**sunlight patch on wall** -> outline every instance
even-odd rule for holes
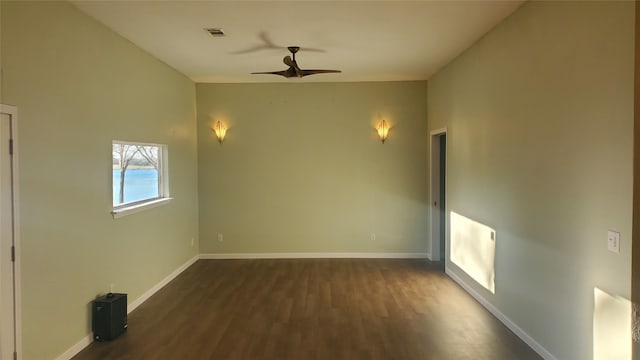
[[[631,327],[631,302],[624,298],[610,295],[598,288],[594,288],[593,340],[593,360],[631,360],[632,356]]]
[[[451,246],[450,244],[451,261],[463,270],[472,278],[488,290],[495,294],[495,272],[494,265],[496,232],[492,228],[467,218],[454,212],[451,212],[450,220]]]

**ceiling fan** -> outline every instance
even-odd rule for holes
[[[279,75],[288,78],[295,77],[299,77],[299,78],[310,75],[324,73],[341,73],[341,70],[327,70],[317,69],[311,70],[305,69],[301,69],[298,65],[295,58],[296,53],[301,49],[297,46],[289,46],[288,49],[291,52],[292,56],[288,55],[284,57],[283,61],[285,65],[289,66],[289,68],[285,70],[280,71],[264,72],[254,72],[251,74],[268,74]]]
[[[287,48],[275,43],[267,32],[264,31],[260,33],[259,32],[258,37],[261,43],[247,48],[231,52],[231,54],[237,55],[238,54],[245,54],[265,50],[278,50]],[[300,51],[309,52],[327,52],[323,49],[315,48],[304,47],[299,49]]]

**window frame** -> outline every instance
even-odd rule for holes
[[[114,219],[118,218],[163,205],[168,203],[173,199],[170,195],[169,184],[168,145],[165,144],[140,142],[134,141],[112,140],[111,179],[111,204],[112,206],[111,213]],[[139,146],[151,146],[158,147],[158,167],[157,171],[158,175],[158,196],[151,198],[124,203],[117,205],[113,205],[113,190],[114,186],[113,177],[113,145],[120,144]]]

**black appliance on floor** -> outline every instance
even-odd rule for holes
[[[127,294],[110,293],[94,300],[92,306],[92,328],[94,340],[99,341],[106,341],[114,339],[123,333],[127,328]]]

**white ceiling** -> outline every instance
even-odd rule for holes
[[[498,1],[241,1],[148,1],[71,1],[75,6],[177,70],[198,82],[365,81],[425,80],[467,48],[521,5],[524,0]],[[287,79],[273,75],[251,75],[250,72],[286,70],[282,60],[289,52],[285,47],[292,45],[303,47],[297,56],[298,65],[304,69],[341,69],[341,74],[320,74],[298,79]],[[214,38],[203,28],[221,27],[227,35],[222,38]]]

